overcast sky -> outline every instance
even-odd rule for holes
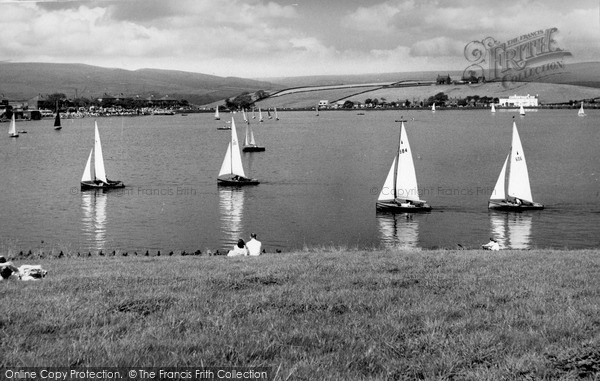
[[[481,1],[353,0],[103,0],[82,1],[62,0],[35,1],[25,0],[0,0],[0,60],[14,62],[84,63],[92,65],[129,69],[154,68],[189,71],[222,76],[234,76],[251,78],[331,74],[351,74],[451,69],[460,70],[468,65],[463,52],[466,43],[490,36],[501,42],[541,29],[556,27],[559,31],[555,36],[558,46],[572,53],[571,62],[600,61],[600,0]]]

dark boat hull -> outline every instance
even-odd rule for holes
[[[393,200],[389,201],[377,201],[376,206],[377,211],[388,212],[395,213],[393,212],[406,213],[413,213],[428,212],[432,209],[429,205],[425,203],[420,205],[407,205],[403,203],[399,203]]]
[[[53,128],[56,130],[60,130],[63,128],[60,126],[58,126]]]
[[[523,204],[518,205],[514,203],[510,203],[505,201],[490,201],[487,208],[502,211],[514,211],[516,212],[528,210],[540,210],[544,209],[544,205],[539,203]]]
[[[231,178],[225,179],[217,179],[217,184],[220,186],[238,186],[257,185],[260,183],[257,179],[253,179],[240,177],[236,179]]]
[[[108,184],[100,181],[97,182],[93,181],[82,181],[81,184],[81,190],[105,189],[111,189],[124,188],[125,186],[123,182],[121,181],[108,180]]]
[[[265,147],[253,146],[244,146],[242,149],[243,152],[261,152],[266,150]]]

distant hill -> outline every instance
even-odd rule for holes
[[[22,100],[31,98],[39,94],[63,93],[70,98],[80,97],[97,98],[106,93],[113,95],[121,95],[146,97],[153,95],[160,97],[167,95],[172,98],[185,99],[192,104],[202,105],[238,95],[244,92],[253,92],[259,90],[271,91],[283,88],[270,82],[231,77],[221,77],[197,73],[167,70],[150,69],[130,70],[106,68],[80,64],[24,63],[0,62],[0,94],[9,99]]]
[[[401,72],[389,73],[350,75],[334,75],[312,76],[261,78],[258,80],[276,83],[284,87],[297,87],[331,85],[352,84],[382,82],[391,82],[417,80],[435,81],[438,75],[446,76],[448,74],[454,79],[460,79],[464,71],[450,70],[440,70],[437,71]],[[588,62],[584,63],[575,63],[567,64],[561,72],[547,77],[536,80],[535,82],[567,84],[600,88],[600,62]]]

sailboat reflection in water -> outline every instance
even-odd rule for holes
[[[106,212],[107,194],[101,191],[95,191],[93,192],[81,192],[81,203],[83,214],[82,219],[82,223],[84,235],[94,248],[99,250],[106,246]]]
[[[490,215],[491,231],[492,235],[498,242],[501,249],[529,249],[531,237],[532,216],[530,215],[519,213],[507,213],[491,212]]]
[[[384,247],[389,249],[394,248],[402,248],[413,249],[418,248],[419,236],[419,225],[418,221],[414,219],[413,215],[409,213],[400,214],[378,213],[376,215],[380,236],[381,242]]]
[[[228,188],[218,187],[219,203],[219,210],[221,226],[221,242],[229,249],[241,238],[243,238],[243,219],[244,197],[244,188]]]

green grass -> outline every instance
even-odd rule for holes
[[[41,264],[50,274],[39,282],[2,281],[2,312],[0,316],[0,366],[218,366],[271,366],[277,380],[450,380],[595,379],[600,373],[600,259],[598,250],[566,251],[545,250],[488,252],[478,251],[361,251],[336,248],[239,258],[195,256],[61,258],[29,261],[15,260],[16,264]]]

